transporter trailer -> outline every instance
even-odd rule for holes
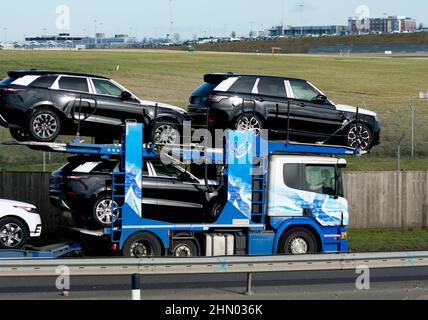
[[[119,169],[112,173],[112,226],[99,230],[80,229],[80,232],[99,237],[108,237],[116,254],[131,257],[162,256],[188,257],[195,256],[263,255],[348,252],[347,228],[349,217],[347,201],[344,197],[341,169],[346,166],[346,161],[333,156],[358,156],[365,152],[348,147],[298,143],[286,141],[269,141],[251,132],[227,130],[223,149],[212,149],[177,146],[165,147],[164,151],[153,145],[143,145],[143,124],[127,122],[122,144],[106,145],[78,143],[67,144],[27,142],[15,144],[24,145],[37,150],[63,152],[73,154],[98,155],[104,158],[120,159]],[[162,219],[147,219],[142,209],[142,195],[143,163],[146,158],[159,157],[163,160],[219,164],[223,167],[221,183],[224,191],[221,209],[211,221],[203,222],[195,218],[195,222],[173,222]]]

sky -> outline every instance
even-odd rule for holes
[[[195,37],[214,36],[230,36],[233,30],[239,36],[248,36],[250,30],[263,30],[282,23],[286,25],[329,25],[333,24],[346,25],[349,16],[373,16],[396,15],[409,16],[428,27],[428,0],[393,1],[389,0],[294,0],[122,0],[118,1],[94,0],[15,0],[11,1],[2,1],[0,12],[0,41],[22,41],[25,36],[49,35],[61,33],[70,33],[74,35],[94,35],[95,31],[106,33],[107,35],[126,34],[140,38],[164,38],[171,32],[180,34],[181,39],[191,39]]]

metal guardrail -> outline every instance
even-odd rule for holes
[[[362,265],[372,268],[421,267],[428,267],[428,252],[397,252],[395,253],[367,253],[312,255],[292,256],[272,256],[242,257],[236,256],[205,258],[146,258],[140,259],[130,258],[74,259],[32,260],[0,260],[0,277],[58,276],[57,270],[59,266],[67,266],[72,276],[111,275],[124,275],[139,274],[143,275],[164,274],[199,274],[222,273],[258,273],[300,271],[335,270],[341,270],[354,269]]]

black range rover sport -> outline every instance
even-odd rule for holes
[[[187,115],[183,109],[170,105],[149,101],[143,101],[115,81],[106,77],[88,74],[64,72],[30,70],[28,71],[11,71],[6,78],[0,81],[0,125],[9,128],[13,137],[19,141],[30,140],[44,142],[52,142],[61,134],[75,134],[80,124],[80,135],[94,137],[101,143],[107,143],[120,138],[123,132],[123,127],[126,120],[135,120],[145,124],[144,142],[171,143],[178,142],[180,128]]]
[[[358,109],[351,106],[336,104],[312,84],[306,80],[284,77],[226,73],[222,74],[208,74],[204,76],[204,82],[192,92],[188,111],[192,119],[192,123],[195,127],[208,124],[211,129],[222,129],[253,130],[257,132],[262,129],[269,129],[269,138],[285,140],[288,131],[290,139],[299,142],[335,144],[357,147],[366,150],[380,143],[380,124],[375,112],[364,109]]]

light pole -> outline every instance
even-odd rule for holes
[[[6,27],[2,30],[4,30],[4,49],[6,49],[7,41],[7,33],[8,29]]]
[[[405,136],[404,132],[401,137],[398,141],[397,152],[397,171],[400,172],[401,170],[401,146],[403,141],[404,141]]]
[[[415,137],[415,108],[410,99],[409,103],[409,107],[411,112],[411,157],[414,158]]]
[[[172,0],[169,0],[169,33],[170,37],[172,37],[173,27],[173,5]]]
[[[94,20],[94,37],[95,49],[97,46],[97,20]]]
[[[300,8],[301,28],[301,37],[303,37],[303,13],[305,5],[303,4],[297,4],[296,6]]]

